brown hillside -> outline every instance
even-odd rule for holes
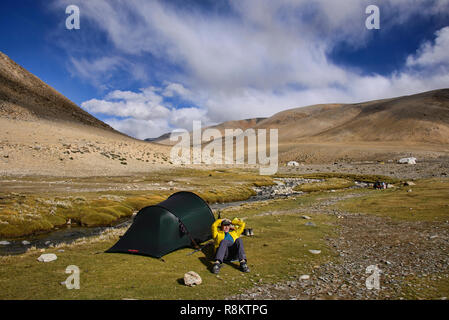
[[[429,143],[436,144],[449,144],[449,89],[442,89],[404,97],[353,104],[339,104],[319,105],[287,110],[279,113],[258,124],[257,128],[278,128],[280,141],[284,143],[301,142],[341,142],[399,142],[409,144],[425,144]]]
[[[4,117],[12,119],[23,120],[41,119],[53,121],[65,121],[77,123],[114,131],[110,126],[95,118],[34,75],[29,72],[17,64],[2,52],[0,52],[0,117]]]
[[[169,165],[169,147],[141,141],[122,134],[83,110],[52,88],[24,69],[0,52],[0,175],[44,175],[69,176],[124,175],[137,172],[149,172]]]
[[[256,129],[269,128],[278,129],[279,141],[279,155],[281,163],[293,160],[309,163],[315,163],[339,161],[353,161],[383,159],[392,159],[402,156],[413,155],[426,158],[446,154],[449,150],[449,89],[442,89],[408,96],[353,104],[326,104],[301,107],[280,112],[264,120],[260,121],[252,128]],[[219,128],[225,128],[227,123],[222,123]],[[244,130],[252,126],[241,127]]]

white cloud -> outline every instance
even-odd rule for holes
[[[104,121],[115,129],[119,131],[127,134],[131,136],[139,139],[154,138],[159,137],[161,133],[170,132],[170,127],[167,122],[162,119],[154,120],[149,120],[130,118],[124,119],[122,120],[111,118]]]
[[[441,64],[449,65],[449,27],[445,27],[435,33],[436,37],[434,43],[430,42],[426,42],[421,46],[416,55],[408,57],[407,62],[407,66],[433,66]]]
[[[172,97],[176,95],[186,100],[190,100],[193,98],[192,93],[189,89],[185,88],[182,84],[178,83],[175,83],[166,81],[164,84],[166,85],[166,86],[162,94],[163,96],[168,97]]]
[[[449,37],[448,27],[439,31],[434,43],[428,42],[403,62],[406,69],[397,71],[387,76],[362,74],[358,71],[339,66],[329,61],[328,55],[336,45],[343,41],[354,48],[362,47],[372,40],[373,32],[365,29],[366,5],[377,3],[369,0],[317,0],[312,2],[307,0],[231,0],[232,14],[205,13],[189,9],[177,8],[167,2],[138,0],[132,1],[95,0],[80,3],[82,17],[90,20],[104,32],[117,51],[126,56],[140,57],[147,54],[176,67],[181,71],[160,75],[161,88],[150,88],[137,92],[113,91],[102,100],[93,99],[82,104],[88,111],[148,121],[167,120],[167,128],[188,126],[192,119],[215,122],[260,116],[269,116],[284,109],[312,104],[332,102],[352,102],[391,97],[449,86],[449,78],[440,67],[436,72],[428,72],[429,68],[441,65],[448,61]],[[399,24],[404,24],[417,14],[449,17],[449,0],[384,0],[378,4],[381,9],[381,28],[387,31]],[[114,61],[100,59],[93,67],[86,61],[78,66],[80,74],[89,77],[89,71],[97,69],[100,75],[109,62],[111,69],[118,68]],[[176,96],[191,102],[193,106],[176,111],[163,99]],[[64,4],[73,1],[60,0]]]
[[[161,88],[152,87],[140,89],[139,92],[115,90],[110,92],[102,99],[92,99],[84,102],[80,105],[87,111],[97,115],[102,115],[110,117],[104,121],[114,128],[129,135],[142,139],[158,136],[171,131],[177,128],[184,128],[191,129],[194,120],[202,120],[206,125],[210,122],[206,114],[206,110],[195,107],[174,108],[169,106],[164,100],[164,95],[170,92],[170,97],[183,95],[185,97],[189,94],[189,90],[181,85],[176,83],[166,83],[166,86]]]
[[[161,96],[157,94],[153,88],[148,88],[146,89],[142,89],[139,93],[128,91],[115,90],[107,94],[104,100],[92,99],[82,103],[81,106],[88,111],[97,114],[122,117],[129,117],[146,120],[157,119],[163,119],[170,115],[170,109],[160,103],[164,102]]]

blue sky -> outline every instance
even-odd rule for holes
[[[89,112],[119,130],[138,138],[154,137],[177,128],[189,128],[195,119],[209,124],[238,119],[269,116],[286,109],[320,103],[344,102],[349,103],[396,96],[449,87],[449,0],[387,0],[379,1],[349,0],[296,0],[164,1],[138,0],[99,0],[91,1],[69,0],[40,1],[30,0],[0,1],[0,50],[21,65]],[[369,30],[365,27],[366,7],[373,4],[380,8],[380,30]],[[72,3],[80,8],[80,30],[67,30],[65,8]]]

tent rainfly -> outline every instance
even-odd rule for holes
[[[175,250],[203,242],[212,238],[211,231],[211,226],[215,220],[213,213],[207,203],[199,196],[191,192],[182,191],[173,194],[166,200],[158,204],[146,207],[140,210],[135,217],[132,225],[113,247],[106,251],[109,253],[129,253],[155,257],[159,258]]]

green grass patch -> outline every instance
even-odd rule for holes
[[[342,209],[351,212],[358,212],[388,217],[395,219],[413,221],[444,221],[449,219],[449,179],[431,179],[414,181],[417,185],[384,190],[373,190],[363,197],[342,201],[338,206]]]
[[[340,178],[329,178],[324,181],[320,182],[314,182],[310,183],[302,184],[299,185],[294,188],[295,191],[312,192],[330,190],[335,190],[348,188],[356,184],[353,181]]]
[[[377,181],[383,181],[387,183],[393,184],[401,182],[402,180],[395,178],[387,176],[379,175],[355,174],[347,173],[337,173],[331,172],[333,173],[321,173],[299,174],[279,174],[274,177],[299,177],[307,179],[327,179],[336,178],[343,179],[351,181],[356,181],[368,183],[373,183]]]
[[[439,273],[441,274],[433,274],[427,275],[423,277],[414,276],[410,276],[404,281],[405,285],[403,286],[402,291],[404,292],[403,297],[410,300],[422,299],[431,300],[439,300],[444,297],[449,298],[449,278],[447,274]]]

